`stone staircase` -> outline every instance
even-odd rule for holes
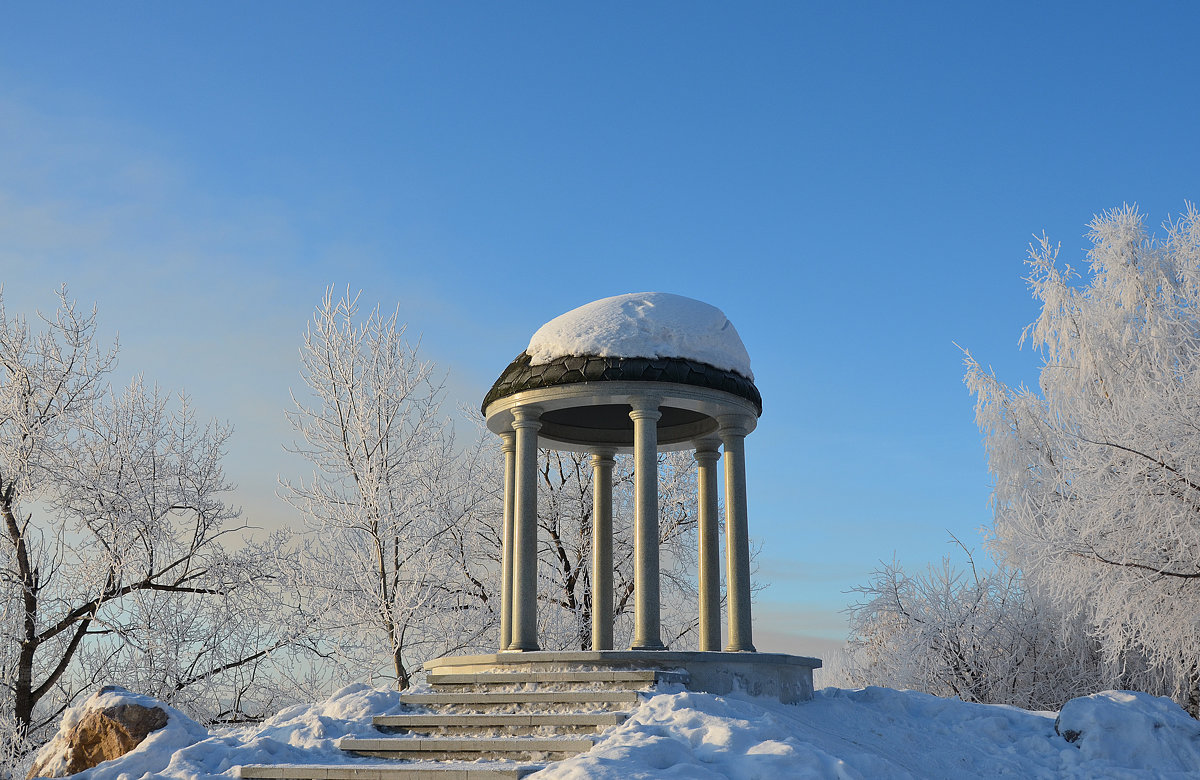
[[[387,763],[350,762],[333,765],[257,765],[240,767],[240,777],[274,780],[496,780],[522,777],[545,767],[546,763],[589,751],[600,731],[623,722],[639,701],[661,683],[688,684],[688,672],[658,668],[528,669],[517,671],[498,670],[460,673],[431,672],[427,678],[434,692],[400,696],[413,712],[373,718],[377,728],[390,736],[374,738],[343,738],[337,746],[352,756],[394,759]]]

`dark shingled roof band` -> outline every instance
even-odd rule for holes
[[[678,358],[633,358],[582,356],[560,357],[546,364],[532,365],[528,353],[522,352],[504,371],[484,398],[481,408],[483,412],[495,401],[526,390],[585,382],[626,381],[669,382],[723,391],[751,401],[760,417],[762,412],[762,397],[752,381],[734,372],[719,369],[702,362]]]

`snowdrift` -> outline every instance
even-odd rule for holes
[[[1059,712],[1031,712],[1005,706],[970,704],[920,693],[873,687],[859,690],[824,689],[811,701],[796,705],[739,695],[722,696],[669,689],[645,701],[624,724],[605,730],[593,751],[547,767],[532,777],[544,780],[675,778],[682,780],[828,778],[847,779],[912,778],[1162,778],[1166,780],[1200,777],[1200,725],[1170,700],[1138,693],[1109,691],[1072,700]],[[164,731],[123,757],[77,775],[82,780],[173,778],[189,780],[236,776],[237,765],[256,763],[348,763],[348,757],[335,748],[338,737],[376,735],[370,717],[401,710],[397,693],[358,685],[340,690],[324,703],[288,708],[260,725],[225,730],[197,739],[196,724],[174,710]]]

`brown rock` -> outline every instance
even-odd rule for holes
[[[104,761],[115,759],[131,751],[146,738],[148,734],[166,725],[168,721],[167,713],[163,709],[130,703],[88,711],[65,737],[65,771],[58,760],[59,754],[39,756],[27,777],[63,777],[91,768]],[[50,763],[59,763],[59,767],[48,767]]]

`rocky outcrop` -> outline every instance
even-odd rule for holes
[[[106,686],[70,714],[76,717],[65,717],[59,733],[41,752],[30,771],[28,777],[64,777],[93,767],[104,761],[115,759],[133,750],[151,733],[166,726],[169,719],[166,709],[123,700],[121,694],[130,695],[127,690],[114,686]]]

